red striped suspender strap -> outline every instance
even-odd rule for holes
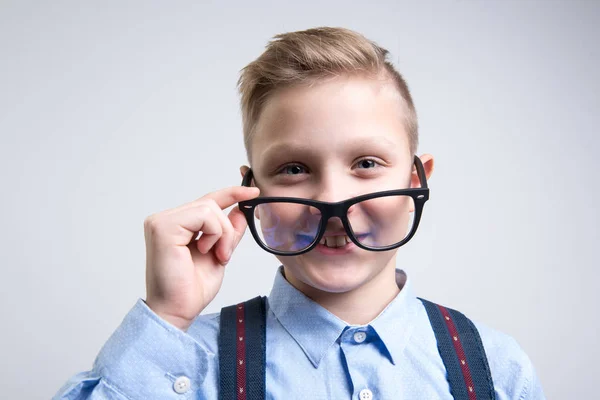
[[[265,400],[265,361],[266,339],[266,325],[265,298],[260,296],[243,303],[223,308],[220,317],[219,350],[220,374],[220,387],[219,396],[220,400]]]
[[[487,358],[478,331],[472,322],[460,312],[431,302],[424,299],[418,298],[423,302],[436,338],[438,349],[446,369],[451,392],[454,399],[467,400],[495,400],[495,393]]]

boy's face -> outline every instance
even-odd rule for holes
[[[365,77],[341,77],[319,82],[312,87],[304,86],[286,88],[271,95],[260,116],[251,148],[255,183],[261,190],[261,197],[273,196],[296,197],[335,202],[363,194],[386,190],[419,187],[418,177],[411,175],[413,163],[405,127],[402,98],[389,81],[379,81]],[[307,285],[322,291],[339,293],[356,289],[385,270],[394,268],[396,251],[372,252],[353,246],[352,250],[343,254],[325,254],[315,249],[298,256],[277,256],[284,266],[288,280]],[[339,217],[328,220],[326,234],[344,229]]]

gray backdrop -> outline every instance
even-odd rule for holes
[[[595,391],[598,371],[598,261],[599,141],[598,137],[600,6],[597,1],[441,1],[356,3],[340,2],[186,2],[131,1],[107,2],[0,2],[0,140],[2,289],[0,293],[1,398],[38,399],[50,398],[71,375],[90,368],[98,351],[139,297],[145,298],[143,219],[152,213],[183,204],[216,189],[240,183],[238,167],[245,162],[236,84],[239,69],[258,56],[275,33],[323,25],[354,28],[389,49],[413,91],[420,120],[421,143],[417,154],[432,153],[437,164],[430,183],[431,193],[417,236],[398,252],[398,266],[409,272],[419,295],[458,309],[473,318],[514,336],[534,362],[549,399],[590,399]],[[231,260],[222,290],[206,311],[269,292],[278,261],[259,249],[248,233]]]

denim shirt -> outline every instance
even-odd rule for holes
[[[266,398],[274,399],[452,399],[444,365],[438,351],[435,337],[423,305],[413,292],[411,281],[403,270],[396,270],[396,281],[401,291],[374,320],[363,326],[349,325],[307,297],[286,281],[280,266],[267,302]],[[133,307],[99,352],[91,370],[73,375],[52,399],[87,400],[218,399],[219,375],[218,341],[219,313],[198,316],[186,333],[158,316],[139,298]],[[490,368],[497,399],[546,399],[531,361],[513,338],[473,320],[482,340]]]

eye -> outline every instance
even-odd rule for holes
[[[304,169],[305,168],[300,165],[296,164],[290,164],[281,168],[277,174],[290,175],[297,175],[301,174]]]
[[[370,158],[366,158],[361,160],[356,163],[359,167],[359,169],[372,169],[377,166],[382,165],[375,160]]]

